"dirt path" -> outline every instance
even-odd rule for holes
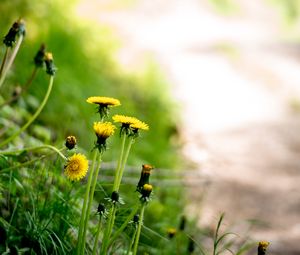
[[[300,137],[299,133],[300,117],[298,113],[300,106],[300,47],[283,42],[280,18],[275,9],[260,0],[239,0],[239,10],[235,15],[223,16],[218,13],[204,0],[142,0],[132,7],[101,11],[107,7],[107,2],[103,0],[94,5],[93,1],[85,1],[78,9],[79,14],[83,16],[88,12],[89,17],[114,26],[124,44],[124,48],[120,53],[120,60],[125,65],[134,69],[142,56],[150,53],[162,66],[174,86],[173,95],[182,107],[183,115],[182,135],[185,142],[184,151],[187,158],[195,163],[197,168],[210,183],[206,190],[205,200],[201,202],[201,216],[198,221],[202,226],[215,223],[220,212],[226,212],[228,223],[250,219],[255,219],[263,223],[253,227],[250,232],[254,238],[272,241],[270,254],[300,254],[300,246],[297,242],[300,238]],[[196,188],[192,185],[189,210],[199,212],[198,203],[201,198],[191,194],[197,194]]]

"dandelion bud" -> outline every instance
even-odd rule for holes
[[[45,53],[46,48],[45,44],[42,44],[39,49],[34,58],[34,62],[36,67],[39,68],[43,66]]]
[[[56,69],[56,68],[53,61],[53,57],[52,53],[48,52],[46,52],[44,56],[44,61],[46,65],[46,73],[52,76],[55,75]]]
[[[187,249],[189,254],[192,254],[194,252],[195,248],[195,243],[193,239],[191,238],[189,238],[188,245]]]
[[[101,215],[103,215],[105,213],[106,209],[104,204],[103,203],[99,203],[97,210],[97,212]]]
[[[167,231],[168,237],[171,239],[175,236],[177,231],[176,230],[175,228],[168,228]]]
[[[179,227],[180,232],[181,231],[184,231],[186,223],[186,218],[183,214],[183,216],[181,216]]]
[[[155,168],[154,167],[150,165],[146,164],[144,164],[143,166],[142,164],[142,169],[140,179],[137,186],[137,191],[141,192],[141,190],[144,185],[145,184],[149,184],[149,181],[151,170]]]
[[[133,221],[133,222],[137,224],[139,221],[139,216],[137,213],[135,216],[134,214]]]
[[[258,245],[258,255],[265,255],[266,253],[267,247],[268,247],[270,243],[266,241],[260,241]]]
[[[74,136],[69,136],[66,138],[65,145],[69,150],[73,149],[76,145],[77,143],[76,137]]]
[[[113,203],[115,203],[119,202],[119,193],[117,191],[113,191],[111,195],[111,199]]]
[[[153,189],[152,185],[148,184],[144,184],[141,190],[142,197],[140,198],[143,199],[146,201],[148,200]]]
[[[25,24],[23,20],[21,19],[17,21],[13,23],[13,24],[6,36],[4,37],[3,42],[7,47],[12,47],[13,45],[16,41],[16,37],[21,35],[24,36],[25,36]]]

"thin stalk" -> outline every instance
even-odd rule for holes
[[[118,161],[117,168],[116,167],[114,182],[113,187],[113,191],[117,191],[116,189],[118,181],[119,174],[120,168],[122,164],[123,157],[125,145],[127,135],[123,135],[122,139],[121,148],[120,156]]]
[[[129,255],[132,249],[132,247],[134,243],[137,232],[137,227],[135,224],[135,230],[132,236],[131,241],[128,248],[126,255]]]
[[[24,152],[27,152],[32,151],[30,152],[37,151],[43,149],[50,149],[57,153],[57,154],[65,160],[68,159],[60,152],[65,148],[61,149],[58,149],[55,147],[51,145],[42,145],[40,146],[30,147],[18,150],[12,151],[0,151],[0,154],[3,155],[13,155],[20,154]]]
[[[10,211],[10,201],[11,189],[12,175],[13,171],[11,169],[9,177],[9,188],[7,196],[7,206],[9,213]]]
[[[25,92],[30,86],[36,75],[39,68],[36,66],[35,66],[31,74],[31,75],[23,87],[22,93],[23,91]]]
[[[2,75],[2,73],[6,62],[9,49],[9,47],[6,47],[3,59],[2,60],[1,66],[0,69],[0,78]]]
[[[79,227],[78,241],[77,248],[77,254],[80,255],[80,251],[83,240],[82,237],[84,225],[84,222],[86,214],[87,204],[89,197],[90,189],[94,172],[95,165],[97,157],[97,151],[95,150],[93,157],[93,159],[90,173],[88,179],[88,181],[85,194],[82,210]]]
[[[109,247],[113,242],[123,231],[127,226],[130,220],[132,220],[134,216],[137,212],[140,207],[140,204],[138,204],[132,211],[128,216],[119,229],[117,230],[109,241]]]
[[[125,153],[124,157],[120,170],[118,174],[116,189],[114,190],[119,191],[119,189],[121,182],[123,174],[127,160],[131,149],[131,147],[134,141],[134,138],[131,138],[129,141],[126,152]]]
[[[98,153],[97,164],[96,169],[94,172],[94,174],[90,191],[89,195],[89,199],[86,212],[84,223],[83,235],[82,236],[81,254],[84,254],[85,245],[85,241],[88,224],[89,219],[94,196],[95,188],[97,183],[97,179],[99,172],[101,164],[101,161],[102,153]]]
[[[96,236],[94,241],[93,252],[92,250],[92,255],[96,255],[97,247],[100,234],[101,227],[102,223],[102,217],[100,214],[100,216],[97,228]]]
[[[18,51],[19,51],[20,46],[23,40],[23,35],[20,35],[11,55],[7,63],[6,69],[5,67],[3,70],[3,72],[0,78],[0,87],[1,87],[10,68],[16,56]]]
[[[109,246],[109,242],[113,227],[115,219],[116,209],[116,205],[115,202],[112,206],[108,219],[108,223],[105,230],[104,237],[102,241],[102,244],[100,254],[107,254],[107,251]]]
[[[26,130],[29,125],[36,119],[43,109],[46,104],[51,93],[51,92],[53,85],[54,76],[50,76],[50,79],[48,89],[44,98],[44,99],[39,107],[33,116],[28,120],[26,124],[21,127],[21,129],[16,132],[11,136],[5,140],[0,144],[0,148],[1,147],[7,144],[11,141],[13,140],[21,133],[25,130]]]
[[[118,192],[123,174],[124,169],[129,155],[130,150],[134,140],[134,138],[130,139],[128,144],[124,156],[125,139],[127,138],[123,137],[121,152],[115,177],[114,187],[113,191],[114,191]],[[116,208],[116,204],[113,204],[110,213],[108,217],[108,224],[105,231],[104,238],[101,249],[101,254],[106,254],[109,246],[110,237],[111,235],[115,220]]]
[[[137,232],[134,244],[133,251],[132,255],[136,255],[137,253],[138,245],[141,232],[141,229],[143,224],[144,214],[146,203],[143,203],[142,206],[140,214],[140,220],[139,220]]]

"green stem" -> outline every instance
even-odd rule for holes
[[[11,188],[12,184],[11,186],[12,179],[12,175],[13,171],[11,169],[9,177],[9,188],[7,196],[7,205],[8,211],[10,214],[10,202]]]
[[[117,169],[115,175],[115,179],[114,183],[113,190],[114,191],[118,192],[123,174],[124,169],[129,155],[130,150],[134,140],[134,138],[131,138],[128,143],[126,151],[124,156],[124,150],[126,138],[125,134],[122,141],[122,143],[120,157],[118,163]],[[116,205],[114,203],[108,217],[108,225],[107,225],[102,244],[101,250],[101,254],[106,254],[108,248],[110,244],[109,245],[110,238],[114,224],[115,220],[116,209]]]
[[[84,227],[83,231],[82,240],[83,241],[81,247],[81,254],[84,254],[86,233],[87,231],[88,223],[90,216],[91,209],[93,201],[95,189],[97,183],[97,179],[99,172],[101,164],[101,161],[102,153],[99,153],[97,161],[96,171],[95,169],[94,174],[90,191],[89,195],[89,199],[86,212],[84,223]]]
[[[100,254],[102,255],[102,254],[106,255],[109,246],[109,242],[113,227],[115,219],[116,210],[116,206],[115,202],[112,206],[108,219],[108,223],[105,230],[104,236],[102,242],[101,250]]]
[[[132,255],[136,255],[137,253],[138,245],[141,232],[142,224],[143,226],[144,212],[146,203],[143,203],[142,206],[140,214],[140,220],[139,220],[137,232],[134,244],[133,251]]]
[[[35,66],[31,75],[23,87],[22,93],[24,90],[24,92],[29,88],[37,73],[38,69],[38,68],[39,67]]]
[[[123,135],[122,139],[121,148],[120,156],[118,161],[117,168],[116,167],[114,182],[113,187],[113,191],[117,191],[116,186],[117,188],[117,183],[119,183],[118,179],[119,175],[120,168],[122,164],[123,157],[125,145],[126,137],[128,136],[124,135]]]
[[[135,230],[132,236],[131,241],[128,248],[126,255],[129,255],[132,249],[132,247],[134,243],[137,232],[137,228],[135,224]]]
[[[97,247],[100,234],[101,227],[102,223],[102,217],[100,214],[100,216],[97,229],[96,236],[94,241],[93,252],[92,250],[92,255],[96,255]]]
[[[132,211],[128,216],[119,229],[117,230],[109,241],[109,245],[111,245],[116,238],[120,235],[127,226],[130,220],[132,220],[135,214],[136,214],[140,207],[140,204],[138,204]]]
[[[7,64],[6,68],[3,69],[3,73],[0,78],[0,87],[1,87],[10,68],[16,56],[21,44],[23,40],[23,35],[20,35],[12,53],[7,63]]]
[[[127,160],[131,149],[131,147],[134,141],[134,138],[131,138],[129,141],[126,152],[125,153],[124,160],[123,158],[122,164],[120,170],[118,174],[118,176],[117,180],[118,180],[115,190],[116,191],[117,191],[118,193],[121,182],[123,174]]]
[[[83,240],[82,237],[84,225],[84,222],[86,214],[87,204],[89,196],[92,179],[94,174],[94,170],[97,156],[97,151],[95,150],[92,163],[90,174],[89,173],[88,181],[85,194],[82,210],[79,227],[78,241],[77,248],[77,254],[80,255],[80,252]]]
[[[25,125],[21,127],[21,129],[16,132],[11,136],[5,140],[0,144],[0,148],[1,147],[5,145],[16,138],[17,136],[25,130],[26,130],[29,125],[36,119],[43,109],[47,102],[51,92],[53,85],[54,76],[50,76],[50,79],[48,89],[45,96],[43,101],[33,116],[29,119]]]
[[[54,151],[61,157],[65,160],[67,160],[67,158],[63,155],[61,151],[64,149],[60,149],[60,150],[55,147],[51,145],[42,145],[40,146],[30,147],[18,150],[12,151],[0,151],[0,154],[3,155],[13,155],[20,154],[24,152],[27,152],[32,151],[30,152],[37,151],[43,149],[50,149]]]
[[[2,75],[2,73],[6,62],[9,49],[9,47],[6,47],[3,59],[2,60],[1,66],[0,69],[0,78]]]

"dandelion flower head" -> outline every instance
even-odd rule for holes
[[[109,97],[103,97],[93,96],[95,97],[90,97],[86,100],[88,103],[101,105],[106,106],[118,106],[120,105],[120,101],[117,99]]]
[[[65,168],[64,174],[72,181],[77,181],[85,177],[87,173],[88,169],[88,161],[84,155],[82,154],[75,154],[69,158],[64,168]]]
[[[97,137],[102,139],[106,139],[112,135],[113,135],[116,128],[111,122],[94,122],[93,128]]]
[[[100,151],[105,150],[106,148],[106,139],[112,135],[113,135],[116,128],[111,122],[94,122],[93,128],[95,133],[97,137],[97,141],[95,145],[99,150]]]
[[[97,104],[99,108],[98,109],[98,113],[99,113],[101,118],[105,117],[108,115],[109,111],[109,107],[118,106],[120,105],[120,101],[117,99],[109,97],[101,97],[95,96],[97,97],[89,97],[86,101],[89,103],[93,104]]]
[[[148,129],[149,131],[149,126],[145,123],[139,120],[137,120],[137,121],[129,126],[133,129],[139,130],[139,129],[147,131]]]
[[[120,124],[131,126],[129,125],[137,124],[137,123],[139,120],[137,118],[123,115],[115,115],[111,118],[115,121],[113,122],[122,123]]]
[[[124,131],[125,134],[129,135],[137,135],[139,129],[146,130],[150,129],[149,128],[147,124],[134,117],[127,116],[123,115],[114,115],[112,118],[114,121],[122,124],[121,131],[121,135]]]

